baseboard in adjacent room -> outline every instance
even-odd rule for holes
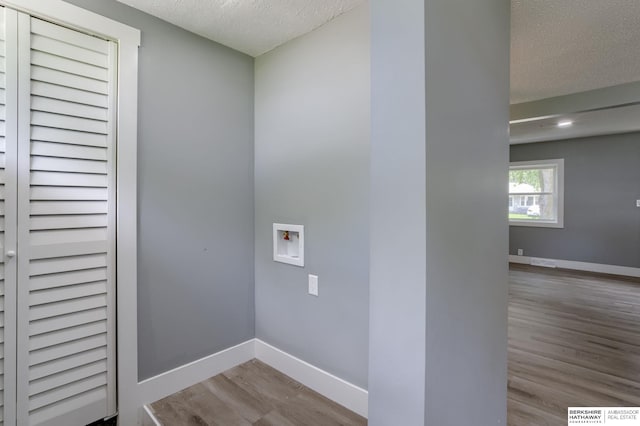
[[[563,260],[542,258],[525,256],[509,255],[509,262],[514,263],[546,267],[557,268],[600,273],[615,275],[634,277],[640,277],[640,268],[627,267],[623,266],[602,264],[574,261]]]
[[[255,338],[255,357],[259,360],[294,379],[313,390],[364,417],[368,415],[368,391],[363,389],[333,375],[268,344]]]

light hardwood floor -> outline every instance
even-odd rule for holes
[[[568,406],[640,406],[640,280],[577,272],[513,265],[510,269],[509,324],[508,426],[566,426]]]
[[[302,426],[359,426],[367,424],[366,419],[329,400],[258,360],[252,360],[152,404],[151,408],[158,421],[164,426]]]

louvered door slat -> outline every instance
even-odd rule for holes
[[[89,92],[97,93],[106,95],[108,92],[108,83],[103,81],[93,79],[66,72],[51,69],[38,66],[32,66],[31,73],[32,71],[31,78],[34,81],[38,81],[45,82],[57,85]]]
[[[62,245],[79,242],[98,241],[107,241],[108,235],[108,230],[105,228],[91,228],[87,229],[43,230],[34,230],[30,232],[30,237],[28,241],[29,245],[32,247],[61,244]]]
[[[42,289],[38,291],[32,290],[30,296],[29,303],[34,306],[66,300],[81,298],[87,296],[105,294],[107,293],[107,285],[106,281],[100,281],[94,282],[90,281],[83,283],[61,287]]]
[[[42,349],[31,351],[29,356],[31,366],[57,359],[59,359],[77,354],[89,350],[102,347],[107,345],[107,338],[106,334],[99,335],[64,343],[54,346]]]
[[[83,215],[41,216],[31,217],[31,230],[71,229],[101,227],[106,227],[108,224],[108,218],[106,214],[102,215]],[[0,222],[0,227],[2,226],[2,222]]]
[[[108,179],[106,175],[92,174],[69,173],[49,172],[32,172],[31,177],[31,185],[36,186],[72,187],[90,187],[107,188],[108,184]]]
[[[79,312],[75,312],[70,314],[40,321],[34,321],[30,323],[32,336],[36,336],[41,334],[63,329],[91,322],[106,320],[107,316],[105,307],[100,308],[90,309]]]
[[[77,381],[85,377],[87,377],[104,372],[107,366],[104,360],[94,362],[84,365],[52,375],[44,379],[33,381],[32,384],[31,391],[36,394],[48,391]]]
[[[106,295],[93,295],[70,300],[58,301],[54,303],[50,303],[45,305],[41,305],[31,306],[29,312],[29,320],[32,321],[59,316],[90,309],[106,306]]]
[[[79,380],[68,385],[53,389],[30,397],[30,402],[29,406],[30,410],[35,410],[64,400],[71,397],[106,385],[106,374],[100,373],[95,375]]]
[[[107,161],[107,149],[105,148],[87,146],[83,146],[60,143],[43,142],[36,140],[32,142],[32,149],[31,154],[38,156],[45,156],[61,158],[80,159],[84,159],[100,161]]]
[[[97,52],[79,47],[58,40],[35,34],[31,38],[31,46],[33,50],[45,52],[70,59],[79,62],[93,65],[104,68],[108,68],[108,59],[107,55]]]
[[[107,277],[107,272],[106,268],[96,268],[77,271],[69,271],[62,273],[55,274],[55,276],[33,276],[30,281],[30,290],[34,291],[60,287],[67,286],[71,286],[76,284],[89,283],[100,281],[106,281]]]
[[[105,253],[80,256],[74,259],[60,258],[47,259],[30,262],[31,270],[31,277],[48,274],[54,274],[63,272],[83,270],[98,268],[107,267],[107,257]]]
[[[30,252],[30,259],[35,260],[74,256],[75,257],[87,254],[97,254],[106,252],[108,248],[108,242],[98,240],[96,241],[76,242],[44,245],[40,245],[32,248]]]
[[[70,396],[59,402],[48,405],[38,409],[32,409],[30,419],[33,425],[60,426],[69,426],[67,415],[59,413],[73,412],[77,413],[76,418],[91,418],[93,413],[107,410],[105,401],[108,397],[104,384],[96,388],[81,392]]]
[[[49,333],[31,336],[29,349],[33,351],[44,348],[53,347],[53,346],[89,337],[106,333],[106,325],[104,321],[99,321],[99,322],[88,324],[83,324],[74,327],[70,327]],[[32,389],[31,391],[32,395],[34,393]]]
[[[33,95],[58,99],[71,102],[75,102],[80,104],[106,108],[108,107],[108,96],[102,94],[61,86],[40,81],[32,81],[31,86],[31,91]]]
[[[59,70],[74,74],[82,75],[97,80],[108,81],[108,70],[104,68],[82,63],[47,53],[32,50],[31,55],[31,64]]]
[[[33,155],[31,157],[31,171],[38,171],[65,172],[78,173],[107,174],[107,165],[105,161],[99,161],[76,159],[67,159],[51,157],[45,157]]]
[[[108,190],[105,188],[87,188],[65,187],[36,186],[32,186],[30,192],[30,199],[36,201],[43,201],[47,200],[54,201],[79,201],[83,200],[88,201],[108,201]]]
[[[105,134],[107,133],[107,125],[104,121],[84,119],[60,114],[54,114],[46,112],[34,111],[31,119],[32,125],[46,127],[84,132],[90,133]]]
[[[47,98],[36,96],[32,97],[31,107],[33,111],[53,112],[82,118],[105,121],[106,123],[108,112],[105,108],[96,107],[88,105],[84,105],[66,101]]]
[[[106,214],[108,211],[108,207],[107,202],[101,201],[88,201],[82,202],[64,201],[60,202],[52,201],[32,201],[31,206],[31,216],[42,215],[53,215],[76,214],[98,214],[102,213]],[[2,209],[2,205],[0,203],[0,209]]]
[[[18,271],[21,301],[18,320],[25,330],[18,370],[26,380],[18,382],[18,417],[29,424],[66,425],[84,425],[114,413],[114,266],[115,236],[114,115],[115,44],[32,18],[20,21],[20,36],[30,48],[19,51],[22,62],[30,77],[22,83],[29,93],[23,100],[21,128],[23,136],[19,138],[19,211],[29,212],[17,226],[21,246]]]
[[[31,139],[35,141],[55,142],[68,144],[101,147],[107,147],[107,138],[105,135],[79,132],[67,130],[33,126],[31,130]]]
[[[69,29],[44,21],[35,19],[31,21],[31,33],[34,35],[41,35],[74,46],[100,53],[107,56],[109,52],[108,44],[99,38],[86,36],[80,37],[77,31]]]

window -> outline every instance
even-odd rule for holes
[[[563,193],[564,159],[559,159],[525,162],[515,162],[510,164],[509,175],[509,193],[508,212],[510,225],[523,226],[555,227],[563,228]]]

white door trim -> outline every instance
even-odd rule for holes
[[[31,15],[114,41],[118,43],[117,152],[117,316],[118,409],[120,424],[132,425],[137,423],[138,408],[137,303],[137,129],[138,87],[138,49],[141,37],[139,30],[60,0],[0,0],[0,5],[26,12]]]
[[[52,21],[58,24],[69,26],[87,33],[110,39],[117,41],[121,44],[134,44],[137,48],[140,44],[140,31],[136,29],[116,21],[60,0],[1,0],[0,4],[29,14],[33,16]]]
[[[18,14],[14,11],[7,8],[5,22],[6,27],[5,50],[6,69],[5,73],[6,81],[5,89],[6,95],[6,114],[5,119],[6,131],[5,138],[6,142],[5,155],[5,206],[15,206],[10,209],[5,208],[4,217],[5,223],[11,226],[5,226],[4,243],[4,250],[17,251],[17,193],[18,101]],[[8,258],[3,252],[4,264],[4,371],[4,424],[16,424],[16,395],[17,375],[16,368],[5,368],[17,365],[17,285],[7,285],[7,283],[17,283],[17,258]]]

